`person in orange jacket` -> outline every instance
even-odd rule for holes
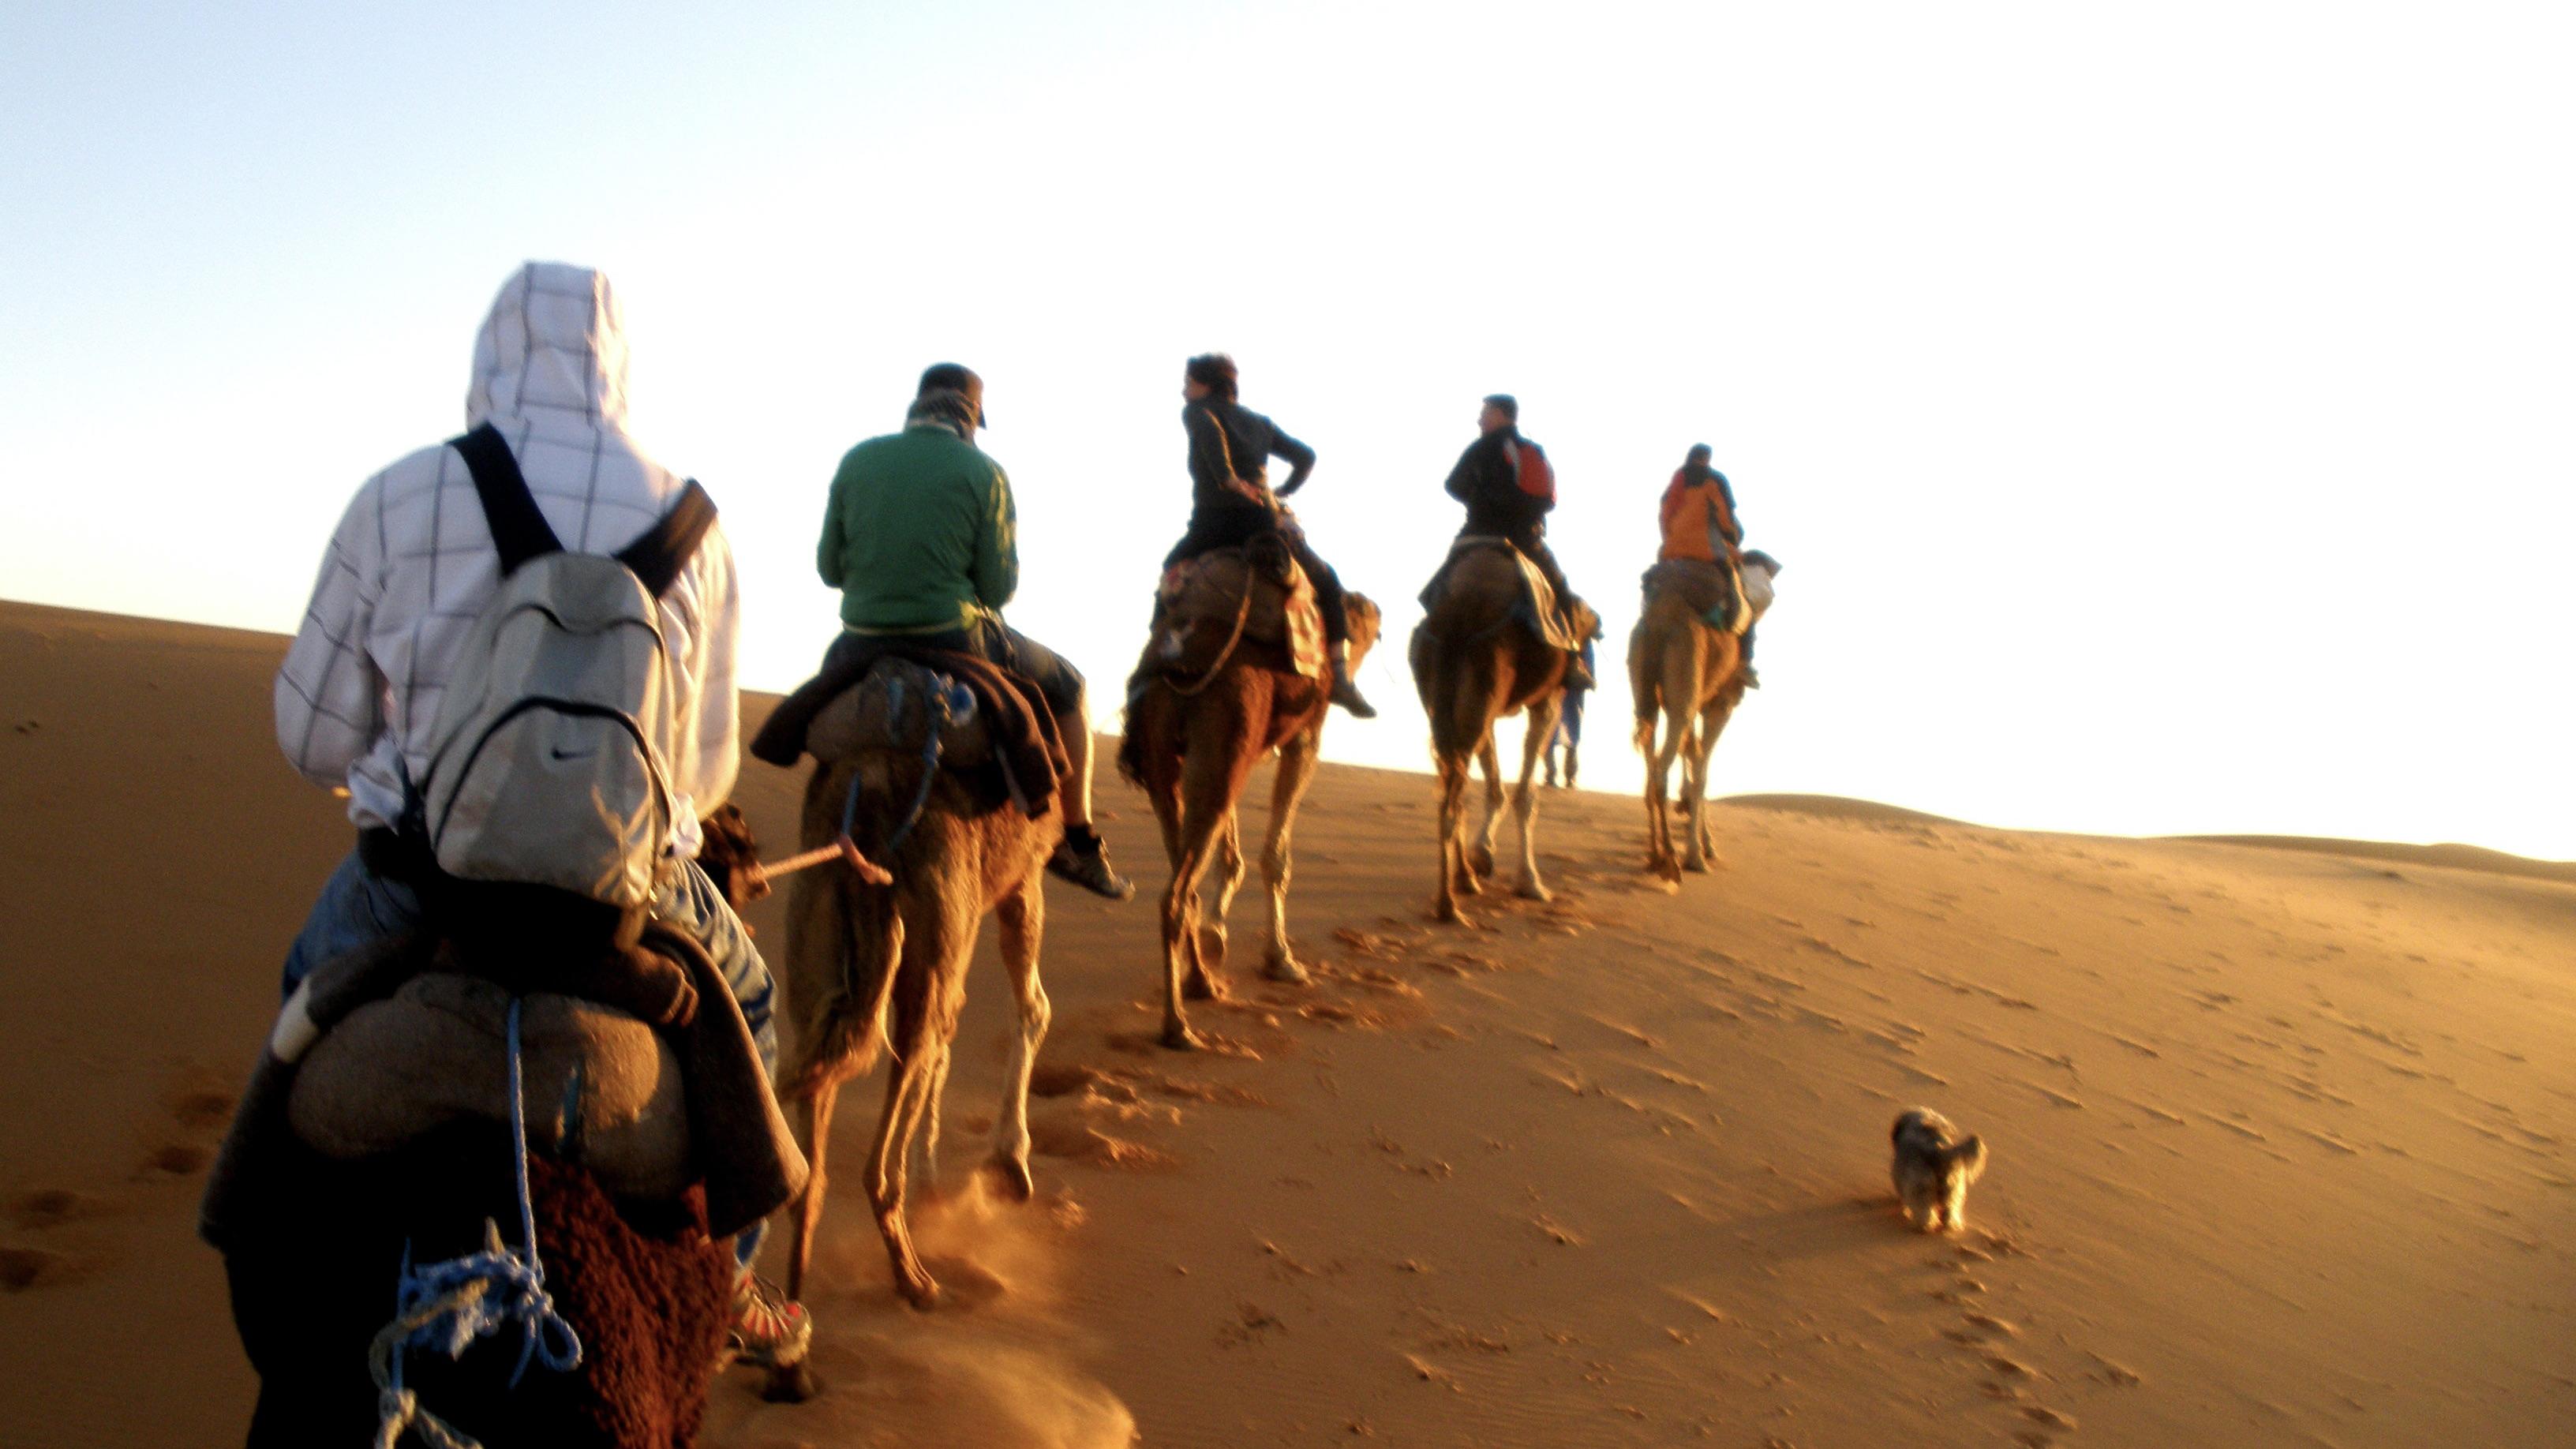
[[[1712,453],[1707,444],[1697,444],[1689,450],[1684,464],[1671,478],[1660,505],[1662,540],[1658,561],[1693,560],[1714,564],[1727,575],[1731,594],[1728,624],[1741,638],[1741,666],[1749,688],[1759,686],[1752,667],[1750,625],[1742,573],[1742,529],[1728,479],[1709,465]]]
[[[1682,467],[1675,472],[1661,501],[1660,517],[1663,540],[1658,561],[1686,559],[1725,564],[1733,574],[1740,564],[1740,548],[1743,535],[1730,485],[1725,475],[1709,466],[1712,451],[1706,444],[1692,446]]]

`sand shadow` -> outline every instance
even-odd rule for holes
[[[1776,1260],[1806,1260],[1866,1249],[1888,1247],[1920,1236],[1909,1230],[1889,1197],[1858,1195],[1730,1220],[1725,1226],[1747,1245]]]

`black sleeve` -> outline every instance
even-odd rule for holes
[[[1291,495],[1304,484],[1315,465],[1316,455],[1310,447],[1280,430],[1265,417],[1264,422],[1270,433],[1270,454],[1290,462],[1292,469],[1290,476],[1274,490],[1281,496]]]
[[[1463,451],[1447,480],[1445,490],[1450,496],[1464,503],[1473,504],[1479,494],[1478,477],[1480,470],[1479,450],[1484,446],[1486,440],[1481,438]]]

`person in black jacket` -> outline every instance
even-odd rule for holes
[[[1335,570],[1315,553],[1298,524],[1278,501],[1302,488],[1316,463],[1313,450],[1239,403],[1237,365],[1223,353],[1190,358],[1185,366],[1183,423],[1189,440],[1188,466],[1193,486],[1193,507],[1186,533],[1165,558],[1165,568],[1216,549],[1240,545],[1264,532],[1279,531],[1314,588],[1332,660],[1331,702],[1360,718],[1376,717],[1350,676],[1343,588]],[[1290,463],[1291,473],[1273,494],[1266,481],[1267,460],[1275,456]]]
[[[1458,537],[1482,536],[1504,538],[1534,562],[1552,586],[1561,612],[1575,599],[1562,570],[1545,541],[1545,516],[1556,505],[1552,490],[1542,496],[1523,490],[1518,455],[1520,449],[1532,450],[1544,461],[1544,450],[1517,431],[1517,399],[1504,393],[1484,398],[1478,419],[1482,435],[1464,451],[1445,483],[1446,493],[1466,504],[1467,513]],[[1578,657],[1569,661],[1569,684],[1577,689],[1594,686],[1590,672]]]

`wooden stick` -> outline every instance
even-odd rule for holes
[[[845,860],[868,884],[881,886],[892,884],[892,874],[864,857],[850,837],[843,836],[834,842],[760,867],[767,876],[775,877],[796,872],[834,859]]]

